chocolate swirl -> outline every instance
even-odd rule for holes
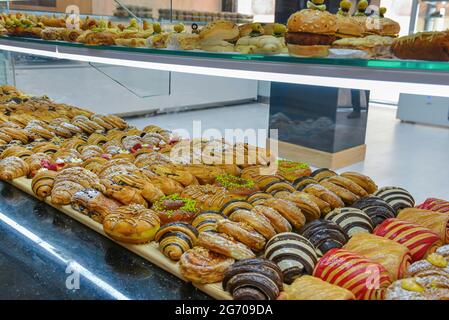
[[[411,208],[415,206],[415,201],[412,195],[406,190],[400,187],[383,187],[377,191],[374,195],[384,200],[395,210],[396,214],[401,210],[407,208]]]
[[[166,256],[172,260],[179,260],[183,253],[192,248],[196,244],[198,236],[197,230],[192,226],[187,223],[183,222],[173,222],[165,225],[161,227],[155,236],[155,241],[159,242],[159,247],[162,253]]]
[[[355,202],[351,207],[359,209],[365,212],[371,219],[373,223],[374,227],[381,223],[385,220],[391,218],[395,218],[396,214],[395,210],[384,200],[378,197],[373,196],[369,196],[361,199]]]
[[[349,240],[347,235],[339,225],[332,221],[328,220],[316,220],[307,224],[300,229],[300,233],[306,238],[323,254],[324,254],[331,249],[336,248],[340,248]]]
[[[344,230],[346,234],[350,237],[357,233],[364,232],[371,233],[374,229],[372,220],[366,213],[359,209],[353,208],[337,208],[325,216],[325,219],[332,221],[336,223]]]

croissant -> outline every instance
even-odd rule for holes
[[[33,152],[36,153],[54,154],[55,153],[61,148],[53,143],[47,142],[43,142],[35,145],[34,146],[32,149]]]
[[[81,115],[74,117],[72,120],[72,124],[80,128],[85,132],[89,134],[93,134],[95,132],[104,132],[106,128],[104,128],[95,122],[91,120],[89,120],[86,116],[82,115]]]
[[[77,151],[80,150],[82,146],[86,145],[86,143],[84,140],[74,137],[74,138],[66,140],[61,144],[61,148],[64,149],[73,149]]]
[[[224,204],[234,199],[228,192],[227,192],[225,188],[212,185],[191,185],[184,189],[185,190],[181,193],[181,197],[190,198],[197,201],[198,205],[204,210],[209,210],[220,211]]]
[[[9,157],[4,159],[0,160],[0,180],[4,180],[9,181],[23,176],[27,176],[29,173],[29,169],[28,165],[25,161],[20,158],[16,157]]]
[[[101,171],[103,167],[108,161],[107,159],[100,157],[91,157],[83,162],[82,166],[86,169],[98,175]]]
[[[93,173],[83,168],[79,167],[70,168],[64,169],[58,174],[55,180],[55,185],[60,182],[67,181],[71,181],[77,183],[81,185],[85,188],[92,188],[97,190],[101,192],[105,192],[105,187],[101,183],[99,178]]]
[[[178,166],[168,165],[155,165],[151,166],[151,170],[157,174],[157,175],[164,176],[168,177],[180,183],[184,186],[196,185],[198,182],[197,178],[194,175]]]
[[[93,157],[101,157],[103,153],[103,149],[100,147],[96,145],[88,145],[82,147],[81,155],[81,159],[86,160]]]
[[[85,187],[78,183],[71,181],[61,181],[55,182],[59,175],[56,175],[54,183],[53,188],[51,192],[51,200],[52,204],[57,205],[69,205],[74,194],[79,191],[84,189]]]
[[[79,191],[74,194],[71,200],[72,207],[76,210],[90,217],[94,220],[100,223],[103,223],[103,220],[116,209],[120,207],[120,204],[114,200],[106,197],[100,192],[96,190],[92,189],[84,189]]]
[[[0,159],[4,159],[8,157],[18,157],[22,159],[25,159],[31,156],[33,153],[32,151],[26,148],[19,146],[11,146],[3,151],[0,155]]]
[[[102,179],[101,181],[103,185],[104,185],[106,189],[105,194],[110,197],[116,200],[125,205],[134,204],[138,204],[148,208],[148,204],[142,195],[141,191],[135,188],[127,186],[119,185],[121,184],[115,182],[111,179]]]
[[[159,248],[164,255],[170,259],[176,261],[180,259],[183,253],[195,246],[198,238],[198,233],[196,229],[192,226],[184,222],[171,222],[161,227],[155,236],[155,241],[159,243]]]
[[[182,185],[178,182],[170,178],[154,175],[148,176],[150,175],[146,175],[151,183],[160,190],[166,195],[178,194],[182,193],[183,189],[184,189]],[[145,174],[146,170],[141,171]]]
[[[39,198],[44,199],[50,195],[54,184],[54,180],[58,172],[54,171],[45,169],[40,169],[36,173],[32,179],[32,185],[31,185],[33,193]]]
[[[111,180],[121,185],[124,185],[138,189],[143,197],[149,202],[154,202],[163,197],[164,193],[142,175],[138,175],[131,173],[125,173],[123,174],[119,174],[114,176]]]
[[[25,161],[28,164],[30,172],[29,173],[29,177],[35,174],[39,169],[43,167],[43,163],[47,162],[47,163],[51,162],[51,157],[48,155],[44,153],[36,153],[25,159]]]

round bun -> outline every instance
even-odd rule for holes
[[[362,24],[357,20],[351,17],[349,17],[341,15],[337,15],[337,30],[336,35],[342,38],[345,37],[361,37],[363,34],[365,30]]]
[[[330,54],[329,53],[330,46],[320,45],[309,45],[305,46],[292,44],[287,44],[289,53],[291,56],[310,57],[326,57]]]
[[[235,23],[228,21],[218,20],[220,21],[215,21],[207,25],[201,30],[199,35],[200,39],[207,40],[231,40],[236,39],[239,35],[239,29]]]
[[[337,17],[329,12],[311,9],[305,9],[291,15],[287,23],[287,27],[289,32],[304,32],[313,33],[334,35],[337,31]]]
[[[235,48],[233,44],[223,40],[206,40],[208,41],[203,40],[200,44],[200,48],[205,51],[216,52],[234,52]]]

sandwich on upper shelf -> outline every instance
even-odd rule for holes
[[[307,2],[307,9],[304,9],[291,15],[287,24],[288,31],[285,38],[290,55],[294,56],[313,57],[327,57],[329,53],[329,49],[332,43],[336,40],[337,24],[337,20],[336,16],[326,11],[326,6],[323,0],[313,0]]]
[[[234,44],[239,37],[240,32],[238,27],[235,23],[230,21],[219,20],[210,23],[203,28],[199,33],[200,41],[200,46],[202,50],[216,52],[234,52]]]
[[[120,29],[113,25],[112,22],[104,20],[99,20],[98,25],[86,31],[78,37],[77,42],[79,42],[88,45],[96,45],[100,46],[101,45],[108,46],[115,45],[115,40],[119,37]]]
[[[362,37],[364,32],[364,28],[362,24],[358,20],[351,16],[349,12],[352,6],[352,2],[348,0],[344,0],[340,2],[340,6],[339,10],[337,14],[337,31],[336,36],[339,38],[358,37]]]
[[[260,23],[253,23],[251,24],[247,24],[240,27],[240,38],[236,44],[236,51],[246,54],[256,53],[257,54],[278,54],[283,52],[286,49],[284,37],[281,36],[277,37],[273,35],[265,34],[265,30]],[[273,32],[275,28],[281,29],[282,24],[277,27],[273,28]],[[280,35],[282,32],[282,30],[277,30]],[[249,33],[249,29],[251,30]]]
[[[174,32],[169,35],[167,48],[175,50],[193,50],[199,48],[199,35],[194,33],[189,33],[185,32],[185,28],[183,24],[179,23],[174,26]]]

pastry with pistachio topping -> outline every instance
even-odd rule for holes
[[[312,0],[307,3],[308,8],[295,13],[291,15],[287,23],[288,31],[285,38],[290,55],[294,56],[313,57],[328,57],[330,45],[336,40],[337,24],[337,20],[336,16],[326,11],[326,7],[323,0]]]
[[[154,203],[152,209],[156,212],[160,219],[162,225],[172,222],[179,221],[190,222],[199,211],[196,201],[191,199],[181,197],[176,194],[161,198],[161,199]]]
[[[259,190],[257,186],[253,181],[238,177],[227,174],[216,176],[215,184],[221,187],[224,187],[227,191],[236,196],[236,199],[245,199],[249,195]]]
[[[312,172],[308,164],[304,163],[286,160],[280,160],[276,163],[278,164],[278,169],[277,174],[290,182],[292,182],[301,177],[310,176]]]

